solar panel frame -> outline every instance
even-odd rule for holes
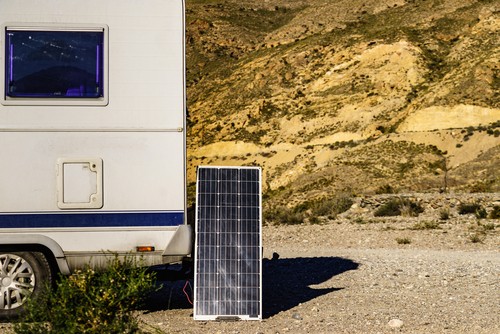
[[[201,166],[197,169],[195,228],[195,257],[193,316],[195,320],[262,320],[262,196],[261,167],[233,167]]]

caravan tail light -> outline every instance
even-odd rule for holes
[[[153,246],[137,246],[136,249],[137,252],[153,252],[155,251],[155,247]]]

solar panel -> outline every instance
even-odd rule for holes
[[[257,167],[199,167],[197,171],[197,198],[195,238],[194,318],[196,320],[258,320],[262,318],[262,243],[261,230],[262,226],[261,195],[261,169]]]

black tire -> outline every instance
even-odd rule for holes
[[[23,315],[25,311],[26,301],[31,298],[36,299],[52,282],[52,272],[48,261],[44,254],[39,252],[2,252],[0,255],[0,319],[14,319]]]

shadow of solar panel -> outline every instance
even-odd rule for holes
[[[214,320],[225,319],[258,320],[262,318],[262,288],[261,185],[261,169],[257,167],[199,167],[197,173],[195,245],[194,320]]]

